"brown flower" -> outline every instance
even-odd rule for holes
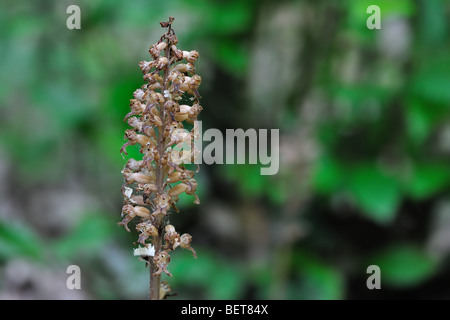
[[[192,144],[194,137],[193,131],[184,130],[184,122],[191,123],[197,119],[202,109],[200,105],[198,89],[202,80],[196,73],[195,63],[199,57],[197,50],[185,51],[177,48],[178,39],[172,26],[174,18],[170,17],[168,21],[160,23],[167,30],[157,43],[151,45],[149,51],[151,60],[139,61],[139,67],[143,73],[144,84],[133,92],[133,97],[130,101],[130,110],[123,119],[131,127],[125,131],[125,142],[119,151],[127,156],[127,147],[138,144],[142,159],[129,159],[122,171],[124,182],[122,189],[125,204],[122,209],[123,220],[119,224],[129,231],[128,224],[132,219],[139,217],[136,228],[139,234],[137,243],[154,249],[156,253],[143,256],[152,268],[158,268],[152,275],[151,286],[160,286],[159,276],[162,272],[171,275],[167,268],[170,261],[169,251],[180,247],[190,250],[196,257],[196,252],[191,246],[192,237],[187,234],[179,235],[173,226],[167,223],[167,217],[172,210],[178,211],[176,204],[181,193],[194,195],[197,205],[199,200],[196,194],[197,183],[194,177],[195,172],[187,169],[183,163],[193,158],[193,154],[183,151],[173,151],[178,144]],[[151,296],[157,298],[159,290],[151,290]],[[192,101],[192,104],[180,104],[181,101]],[[161,297],[167,293],[163,290]]]

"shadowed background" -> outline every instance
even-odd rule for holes
[[[258,165],[202,165],[198,178],[201,205],[194,205],[192,196],[181,197],[180,212],[170,218],[178,231],[191,233],[198,260],[187,250],[176,250],[168,267],[174,277],[163,276],[178,295],[172,298],[215,299],[262,299],[449,298],[450,202],[450,72],[449,3],[441,0],[243,1],[172,0],[168,1],[2,1],[0,13],[0,299],[146,299],[148,287],[148,269],[131,254],[137,235],[117,226],[122,204],[122,168],[126,161],[119,153],[126,127],[123,122],[133,91],[144,83],[137,62],[149,59],[148,47],[163,34],[158,22],[175,16],[174,26],[182,50],[197,50],[200,54],[197,70],[203,81],[201,87],[203,129],[280,128],[280,170],[276,176],[260,176]],[[66,267],[73,264],[81,267],[82,290],[66,289]],[[81,6],[81,30],[66,29],[66,8],[73,3]],[[366,289],[366,268],[373,263],[381,267],[381,290]],[[381,10],[381,30],[368,30],[366,8],[378,4]],[[137,149],[130,148],[130,157],[138,156]]]

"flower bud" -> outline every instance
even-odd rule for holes
[[[128,172],[124,169],[123,171],[123,175],[126,183],[128,184],[132,184],[133,182],[142,183],[149,183],[154,182],[155,178],[153,173],[146,173],[135,172],[137,173]]]
[[[160,50],[158,50],[157,45],[154,45],[154,44],[150,46],[149,51],[150,54],[155,60],[159,58],[160,54]]]
[[[194,62],[199,58],[198,51],[183,51],[177,48],[178,39],[172,27],[173,18],[171,16],[168,21],[160,23],[162,27],[168,28],[158,42],[150,46],[149,51],[152,59],[140,61],[139,66],[143,73],[144,85],[133,92],[133,97],[130,101],[130,111],[123,120],[128,123],[130,129],[125,130],[125,142],[119,151],[126,153],[127,146],[140,145],[139,151],[142,155],[142,160],[129,159],[122,171],[124,182],[121,191],[123,196],[122,219],[118,224],[130,231],[127,223],[138,216],[136,228],[139,234],[136,244],[142,245],[134,253],[151,265],[153,274],[157,276],[164,272],[171,276],[167,268],[171,258],[169,252],[179,247],[190,250],[196,258],[195,250],[191,246],[192,237],[188,234],[179,235],[174,226],[168,223],[169,219],[165,217],[172,210],[179,213],[176,203],[183,192],[196,197],[195,203],[200,203],[195,193],[197,186],[193,171],[186,169],[183,163],[192,163],[192,157],[200,151],[194,145],[193,152],[178,148],[182,144],[191,144],[194,137],[193,131],[184,130],[183,121],[191,123],[196,120],[202,108],[199,104],[200,95],[197,90],[201,82],[201,77],[195,74]],[[170,288],[164,281],[159,289],[161,299],[170,294]],[[152,297],[157,297],[158,288],[153,287],[153,281],[150,290]],[[184,103],[180,105],[181,98]]]
[[[183,59],[183,51],[178,49],[177,48],[174,44],[171,48],[175,57],[177,61]]]
[[[172,202],[171,203],[171,198],[167,195],[169,194],[162,193],[164,194],[158,194],[153,201],[154,202],[156,206],[156,210],[151,214],[155,216],[162,215],[166,215],[167,211],[170,207]]]
[[[144,74],[149,73],[151,70],[155,65],[155,61],[140,61],[139,66],[141,70]]]
[[[142,89],[138,89],[134,91],[133,96],[136,99],[140,100],[142,99],[144,95],[144,91]]]
[[[131,221],[135,216],[139,216],[143,218],[150,219],[151,215],[150,216],[150,212],[146,207],[128,205],[124,205],[122,209],[122,215],[125,215],[124,219],[120,222],[119,221],[118,225],[123,225],[128,232],[130,232],[130,231],[127,225],[129,221]]]
[[[156,62],[156,68],[159,70],[165,69],[164,68],[167,64],[168,63],[168,59],[165,57],[159,57],[157,61]]]
[[[166,46],[167,48],[167,43],[165,42],[160,42],[160,43],[156,45],[156,49],[160,51],[160,52],[164,50],[165,50]]]
[[[170,189],[168,193],[170,197],[173,197],[178,195],[184,192],[190,188],[184,183],[181,183]]]
[[[193,50],[191,51],[183,51],[183,59],[186,59],[188,62],[193,63],[198,59],[199,55],[197,51]]]
[[[196,252],[191,246],[192,237],[190,234],[184,233],[186,234],[181,235],[180,240],[180,244],[178,245],[182,248],[189,250],[193,253],[194,258],[197,258]]]
[[[126,164],[126,168],[128,168],[134,171],[140,170],[140,169],[142,165],[142,160],[138,161],[132,158],[130,158],[127,162]]]
[[[173,295],[172,292],[172,290],[170,286],[167,282],[168,281],[162,281],[160,287],[160,299],[164,299],[169,296]]]

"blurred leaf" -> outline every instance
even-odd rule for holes
[[[385,283],[397,287],[405,287],[417,285],[428,279],[436,270],[437,263],[428,256],[425,252],[418,248],[410,245],[397,245],[389,248],[373,257],[368,263],[379,266],[381,271],[381,284]]]
[[[447,23],[446,12],[443,0],[435,0],[433,1],[425,1],[421,2],[421,13],[418,17],[420,22],[420,26],[419,30],[420,34],[427,45],[431,44],[435,44],[439,46],[444,42],[448,33],[447,29]]]
[[[423,74],[418,76],[415,80],[413,84],[413,88],[414,92],[418,94],[422,97],[434,102],[449,103],[450,101],[450,90],[447,89],[450,87],[450,80],[447,73],[438,72],[440,73],[434,73],[431,75],[427,75]]]
[[[56,253],[63,258],[67,258],[72,256],[81,252],[91,253],[95,252],[110,239],[113,234],[117,231],[115,221],[109,219],[106,215],[94,214],[86,214],[77,226],[66,236],[58,240],[53,244],[55,248]]]
[[[347,24],[355,34],[359,35],[364,40],[370,40],[367,44],[372,46],[376,33],[366,27],[366,22],[370,15],[367,12],[367,8],[372,5],[376,5],[380,8],[382,23],[381,21],[381,26],[383,29],[383,19],[392,15],[395,16],[411,17],[416,11],[416,6],[412,0],[398,0],[394,1],[388,0],[347,0],[340,3],[348,10],[347,20]]]
[[[405,16],[410,16],[414,14],[416,10],[415,6],[412,0],[398,0],[394,1],[388,0],[348,0],[342,4],[348,6],[349,12],[349,17],[352,22],[356,24],[357,23],[366,26],[366,22],[369,15],[367,12],[367,8],[372,5],[376,5],[380,7],[381,15],[384,18],[390,15]]]
[[[236,75],[237,74],[242,76],[246,73],[249,57],[249,50],[242,44],[237,41],[234,41],[226,39],[220,39],[214,47],[214,57],[216,61],[219,66],[224,67],[232,74]]]
[[[240,164],[239,165],[235,164],[236,165],[225,165],[221,166],[222,171],[227,178],[232,181],[237,183],[241,189],[244,194],[251,196],[257,196],[263,194],[265,187],[265,181],[267,177],[260,174],[260,165]]]
[[[406,187],[410,195],[419,200],[429,197],[435,194],[440,191],[444,188],[448,186],[448,182],[450,179],[450,168],[445,164],[439,164],[436,163],[432,164],[419,164],[414,167],[413,172],[412,178],[408,181],[408,185]]]
[[[415,145],[419,145],[425,141],[429,134],[433,126],[432,118],[429,111],[427,110],[427,106],[420,103],[417,99],[413,99],[413,100],[409,102],[407,107],[405,111],[406,115],[406,119],[407,131],[411,141]]]
[[[19,256],[25,256],[36,259],[41,259],[45,251],[45,247],[39,240],[37,235],[30,229],[26,225],[6,223],[6,221],[0,221],[0,259],[10,259]]]
[[[446,104],[446,111],[449,111],[448,105],[450,102],[450,76],[449,78],[450,70],[450,59],[447,51],[444,55],[434,55],[433,59],[427,60],[425,64],[419,67],[417,72],[413,77],[411,88],[413,93],[419,97],[427,100],[431,102]]]
[[[201,250],[197,250],[198,258],[194,259],[189,251],[176,251],[172,254],[172,258],[169,269],[174,276],[171,278],[170,283],[175,285],[179,284],[183,284],[195,287],[201,287],[207,290],[207,299],[237,299],[242,292],[244,278],[242,273],[242,269],[238,268],[228,261],[223,261],[217,256],[207,251]]]
[[[211,275],[210,279],[211,281],[208,286],[209,295],[207,296],[213,299],[238,299],[241,293],[244,286],[245,280],[242,273],[241,274],[241,269],[236,268],[232,266],[228,266],[224,262],[221,267],[216,270],[216,276]]]
[[[313,183],[314,187],[317,191],[321,193],[330,194],[338,189],[342,181],[343,168],[332,158],[327,156],[325,157],[321,157],[317,163],[314,172]]]
[[[267,175],[261,175],[261,168],[268,166],[259,164],[252,165],[252,164],[236,164],[232,165],[224,165],[220,168],[223,175],[226,179],[236,184],[242,194],[247,197],[257,197],[266,196],[273,204],[280,204],[284,202],[288,194],[287,190],[291,176],[283,177],[277,175],[273,176]]]
[[[197,189],[195,193],[199,198],[201,204],[203,198],[203,201],[207,201],[206,197],[207,195],[207,183],[209,182],[204,179],[204,175],[201,170],[199,173],[195,175],[195,178],[198,183],[198,185]],[[183,193],[179,195],[179,200],[177,203],[177,207],[181,210],[185,208],[198,206],[194,203],[195,199],[196,198],[192,195],[188,195],[185,193]],[[193,170],[196,170],[196,166],[193,166],[189,169]],[[188,166],[190,165],[185,165]]]
[[[349,172],[350,177],[349,186],[351,192],[358,206],[362,209],[362,213],[373,220],[379,223],[388,223],[395,217],[396,211],[401,198],[401,192],[399,184],[396,179],[385,174],[379,170],[376,166],[370,165],[363,165],[354,169]]]

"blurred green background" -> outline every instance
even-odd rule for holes
[[[158,22],[173,16],[180,49],[200,51],[197,71],[202,77],[203,128],[280,128],[280,172],[274,176],[260,176],[258,165],[203,165],[198,176],[201,206],[194,205],[192,196],[181,198],[180,213],[170,216],[178,231],[191,233],[198,260],[187,251],[174,252],[169,268],[174,277],[163,277],[179,295],[170,299],[307,299],[450,298],[450,186],[450,72],[449,1],[434,0],[258,1],[254,0],[86,1],[1,1],[0,17],[0,277],[0,299],[146,299],[148,287],[148,269],[131,254],[136,233],[128,234],[120,226],[122,168],[126,160],[119,155],[126,126],[123,122],[133,91],[144,83],[137,62],[149,58],[148,47],[163,34]],[[81,266],[82,290],[66,289],[66,267],[72,264]],[[67,7],[72,4],[80,5],[82,30],[66,29]],[[372,263],[381,267],[381,290],[366,289],[367,268]],[[366,7],[374,4],[381,8],[381,30],[368,30]]]

